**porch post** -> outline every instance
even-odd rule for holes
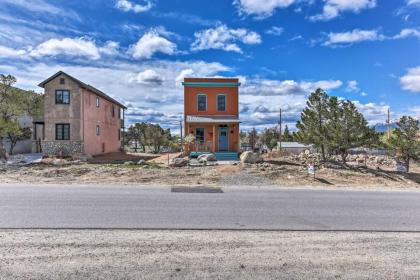
[[[212,152],[216,152],[216,125],[213,124],[213,139],[212,148]]]

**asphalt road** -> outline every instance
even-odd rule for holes
[[[172,192],[170,188],[156,187],[60,186],[20,186],[0,185],[0,228],[120,228],[153,229],[254,229],[277,230],[355,230],[378,231],[420,231],[420,192],[327,190],[254,188],[225,188],[219,193],[184,193],[182,189]]]

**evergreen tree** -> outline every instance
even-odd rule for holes
[[[290,142],[294,141],[293,138],[292,134],[291,134],[287,125],[286,124],[282,137],[282,141],[286,142]]]
[[[341,155],[343,163],[345,163],[350,149],[352,148],[368,146],[376,143],[379,138],[374,129],[369,127],[363,115],[357,109],[355,104],[348,100],[339,103],[331,100],[329,110],[331,114],[331,120],[329,126],[333,126],[328,130],[331,132],[330,143],[331,149]]]
[[[298,133],[298,137],[301,142],[308,144],[313,144],[317,148],[321,149],[322,158],[325,162],[326,158],[327,128],[328,112],[328,95],[321,89],[317,89],[315,92],[311,93],[306,107],[301,114],[301,120],[297,122]]]
[[[406,166],[407,172],[409,172],[410,164],[411,159],[420,159],[420,143],[417,139],[417,136],[420,132],[419,121],[411,117],[407,116],[403,116],[397,123],[397,127],[393,131],[392,136],[389,142],[391,146],[397,151],[397,155],[403,160]]]
[[[278,141],[279,137],[279,133],[276,128],[265,128],[261,136],[261,140],[263,144],[264,144],[271,150],[277,146]]]

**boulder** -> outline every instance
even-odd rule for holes
[[[124,165],[131,165],[136,164],[132,161],[128,161],[124,162]]]
[[[137,165],[147,165],[148,164],[144,159],[140,159],[137,163]]]
[[[242,163],[249,163],[253,164],[258,163],[264,162],[263,161],[259,154],[249,151],[245,151],[247,152],[242,153],[240,157],[241,164]]]
[[[172,167],[183,167],[188,165],[189,163],[188,159],[184,158],[173,158],[170,163],[169,165]]]
[[[200,163],[203,162],[212,162],[217,161],[217,159],[215,155],[211,153],[205,153],[207,154],[203,154],[197,157],[197,159]]]
[[[51,164],[55,166],[60,166],[67,165],[70,163],[67,160],[63,159],[53,159],[51,162]]]

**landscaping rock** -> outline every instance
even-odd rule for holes
[[[137,165],[147,165],[148,164],[144,159],[140,159],[137,163]]]
[[[205,162],[203,161],[208,162],[217,161],[217,159],[215,155],[211,153],[206,153],[208,154],[203,154],[197,157],[197,160],[200,162]]]
[[[182,158],[175,158],[173,159],[172,159],[169,165],[172,167],[182,167],[187,166],[189,162],[188,159]]]
[[[128,161],[124,162],[124,165],[131,165],[136,164],[132,161]]]
[[[263,162],[263,160],[258,153],[256,153],[249,151],[245,151],[247,152],[242,153],[240,157],[241,164],[242,163],[248,163],[252,164],[259,163]]]

